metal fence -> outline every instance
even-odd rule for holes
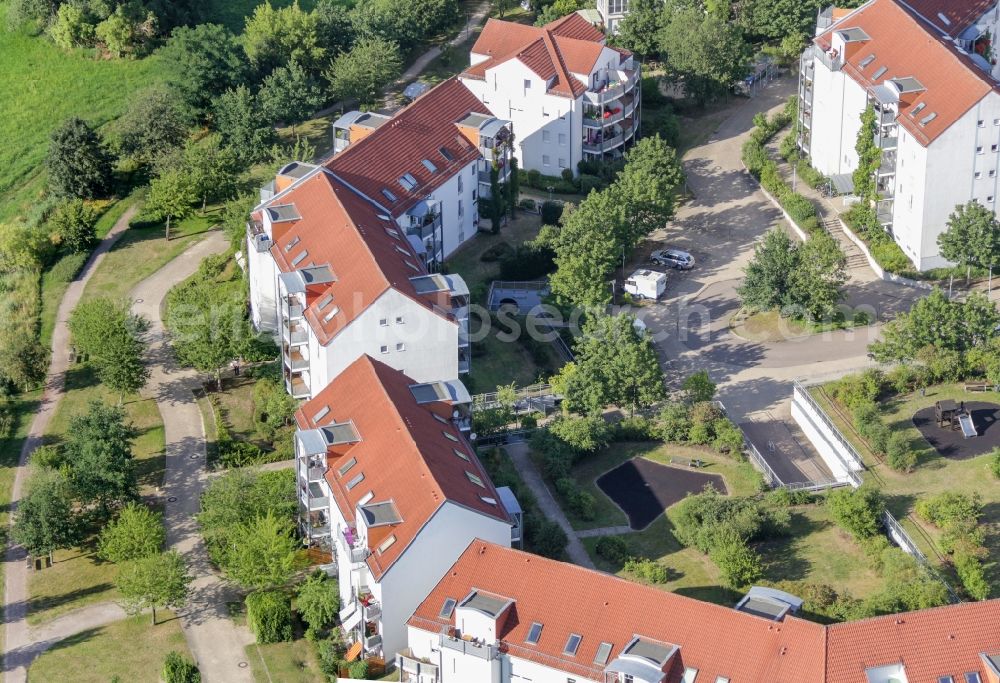
[[[852,485],[858,488],[862,483],[862,478],[854,471],[856,468],[865,469],[864,460],[850,441],[846,439],[827,414],[811,395],[806,386],[796,380],[793,390],[797,396],[801,396],[823,422],[839,445],[840,444],[854,462],[848,462],[837,449],[832,449],[834,454],[846,471]]]
[[[883,510],[882,520],[890,537],[902,550],[916,559],[928,572],[932,576],[943,584],[947,590],[950,600],[954,603],[960,601],[959,597],[937,569],[931,564],[926,556],[919,548],[908,533],[888,510]]]

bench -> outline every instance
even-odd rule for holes
[[[675,465],[680,465],[695,468],[700,468],[704,466],[703,460],[697,459],[670,457],[670,464]]]
[[[983,392],[991,390],[994,387],[984,382],[977,382],[975,383],[967,383],[964,385],[965,391],[970,392]]]

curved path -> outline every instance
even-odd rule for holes
[[[192,577],[191,594],[185,607],[178,612],[187,643],[207,683],[253,682],[251,671],[245,660],[245,647],[254,641],[248,629],[237,627],[229,617],[226,603],[240,599],[212,570],[195,518],[206,479],[206,452],[204,427],[201,414],[192,391],[198,384],[198,373],[177,367],[161,318],[162,303],[171,287],[193,274],[205,257],[228,250],[228,243],[222,232],[213,232],[138,285],[132,292],[133,310],[151,321],[147,338],[147,356],[152,375],[143,393],[155,399],[164,423],[166,446],[166,470],[163,488],[166,497],[164,517],[168,546],[184,555]]]
[[[41,402],[22,447],[11,493],[10,514],[11,522],[23,489],[29,456],[41,443],[64,392],[66,374],[69,367],[70,335],[67,322],[70,314],[78,303],[90,278],[109,251],[123,234],[137,211],[137,206],[132,206],[127,209],[93,252],[74,281],[69,285],[59,306],[52,341],[52,352]],[[51,627],[62,621],[64,630],[68,623],[61,619],[41,629],[29,629],[26,622],[29,572],[26,554],[22,547],[8,544],[4,559],[4,618],[5,624],[4,657],[4,681],[26,681],[27,666],[45,647],[38,648],[40,631],[48,631],[48,636],[41,634],[43,639],[52,637]],[[61,637],[72,635],[72,630]]]

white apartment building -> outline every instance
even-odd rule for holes
[[[629,0],[597,0],[596,6],[597,12],[606,31],[609,35],[617,33],[620,23],[628,13],[629,9]]]
[[[351,657],[389,657],[406,647],[406,620],[474,538],[481,537],[509,547],[513,526],[500,495],[466,439],[471,399],[459,380],[420,383],[370,356],[361,356],[296,413],[295,447],[301,531],[310,544],[331,549],[338,569],[343,628],[353,642]]]
[[[559,176],[566,168],[576,174],[580,160],[607,160],[619,158],[637,137],[641,112],[641,69],[638,61],[627,51],[607,46],[604,34],[579,14],[574,13],[541,27],[489,19],[470,53],[470,65],[459,77],[460,81],[494,116],[512,123],[517,136],[514,151],[521,168]]]
[[[1000,169],[1000,90],[990,42],[999,30],[996,0],[873,0],[855,11],[829,10],[820,15],[817,38],[803,56],[800,73],[800,145],[810,156],[813,166],[832,179],[840,191],[850,193],[858,160],[855,148],[862,113],[870,103],[876,111],[878,128],[875,142],[883,149],[883,161],[877,172],[878,219],[920,271],[949,264],[939,253],[937,240],[955,206],[975,199],[996,212]]]
[[[995,683],[1000,680],[1000,600],[961,604],[826,626],[793,615],[801,601],[780,591],[755,587],[733,608],[708,603],[610,575],[476,540],[466,549],[408,621],[408,648],[395,657],[401,681],[411,683],[836,683]]]

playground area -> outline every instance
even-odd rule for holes
[[[913,424],[923,437],[941,456],[953,459],[965,459],[988,453],[1000,445],[1000,426],[997,419],[1000,414],[1000,405],[981,401],[957,401],[950,399],[943,399],[917,411],[912,418]]]
[[[679,466],[660,464],[641,457],[634,457],[596,479],[596,484],[628,517],[630,529],[643,530],[662,516],[667,508],[680,501],[690,493],[699,493],[707,483],[721,493],[729,494],[723,476],[696,471],[697,462],[686,459]]]

